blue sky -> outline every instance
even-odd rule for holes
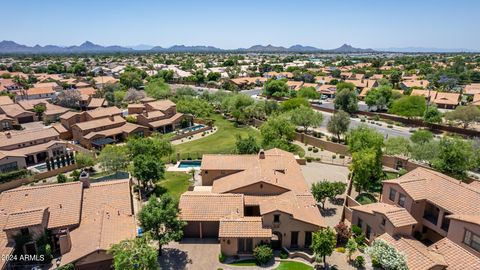
[[[223,48],[247,47],[257,44],[270,44],[288,46],[295,44],[309,45],[321,48],[334,48],[346,43],[362,48],[416,47],[459,48],[480,49],[479,21],[480,1],[474,0],[303,0],[288,1],[254,0],[191,1],[173,0],[166,1],[130,0],[14,0],[1,3],[3,27],[0,33],[0,40],[13,40],[26,45],[45,44],[71,45],[79,44],[86,40],[103,45],[126,45],[149,44],[167,47],[175,44],[196,45],[211,45]]]

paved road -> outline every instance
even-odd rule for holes
[[[351,128],[349,129],[358,127],[360,125],[364,124],[374,129],[383,134],[385,138],[394,137],[402,137],[409,138],[411,135],[408,128],[401,127],[395,126],[392,128],[388,128],[386,123],[382,123],[382,126],[380,126],[366,122],[361,122],[359,118],[351,118],[350,127]],[[321,126],[320,127],[321,130],[326,130],[327,125],[332,115],[331,113],[324,112],[320,112],[324,115],[324,120]]]

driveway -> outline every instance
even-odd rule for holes
[[[340,181],[346,183],[348,179],[349,169],[345,166],[333,165],[315,162],[311,162],[301,166],[301,169],[305,179],[309,185],[314,184],[312,183],[319,182],[325,180],[332,182]]]
[[[159,260],[160,267],[164,270],[198,269],[216,269],[222,267],[218,260],[218,256],[220,252],[220,245],[217,239],[184,239],[179,242],[172,242],[163,248],[163,253]]]

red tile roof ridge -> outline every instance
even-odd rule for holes
[[[4,191],[1,193],[11,193],[21,191],[29,190],[33,190],[45,188],[55,187],[73,185],[80,185],[83,183],[79,182],[71,182],[67,183],[60,183],[52,185],[47,184],[47,185],[28,186],[25,186],[9,190]]]

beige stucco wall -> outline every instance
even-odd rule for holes
[[[467,245],[463,243],[464,236],[465,232],[465,230],[468,230],[475,234],[480,236],[480,226],[478,225],[462,221],[451,219],[448,233],[447,238],[448,238],[457,244],[470,251],[471,253],[476,255],[480,257],[480,252],[477,251],[473,249]]]
[[[238,251],[238,239],[236,238],[220,238],[220,249],[223,254],[227,256],[232,256],[237,255]],[[252,240],[253,244],[253,248],[254,248],[261,243],[269,243],[270,239],[266,238],[253,238]]]
[[[272,232],[278,232],[282,234],[282,246],[286,247],[290,247],[291,241],[291,231],[299,231],[298,242],[298,248],[304,248],[305,236],[305,232],[314,232],[319,230],[321,228],[319,226],[311,224],[301,221],[295,219],[289,214],[284,213],[279,211],[276,211],[263,215],[263,225],[266,227],[272,227]],[[280,224],[278,225],[274,224],[274,215],[279,213],[280,217]]]
[[[26,168],[26,164],[25,157],[6,157],[2,159],[0,159],[0,165],[5,165],[14,162],[16,162],[18,169],[22,169]]]
[[[371,233],[370,238],[366,238],[370,241],[374,240],[378,236],[384,234],[385,232],[392,236],[399,235],[406,235],[408,236],[412,234],[413,227],[409,225],[400,227],[395,227],[386,217],[381,214],[371,214],[363,212],[353,210],[352,213],[352,221],[351,219],[352,224],[358,225],[359,217],[363,222],[362,229],[365,234],[367,230],[367,225],[371,227]],[[382,225],[382,219],[385,218],[385,225]]]

